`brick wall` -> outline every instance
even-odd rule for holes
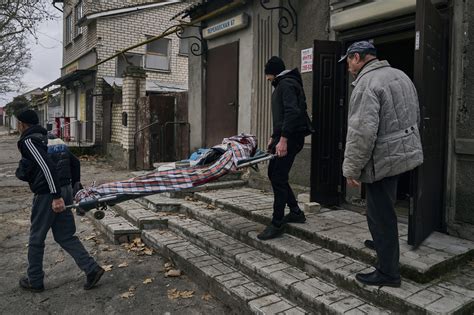
[[[122,109],[122,104],[113,104],[112,107],[112,127],[111,138],[111,142],[116,143],[121,143],[122,137],[122,121],[121,117]]]
[[[170,17],[186,7],[186,4],[176,4],[154,9],[149,9],[136,13],[100,19],[97,23],[97,35],[100,39],[98,45],[97,51],[99,59],[104,59],[125,48],[145,40],[147,35],[154,36],[161,34],[164,30],[176,23],[175,21],[169,21]],[[178,55],[179,49],[179,38],[174,34],[167,37],[171,40],[171,51],[170,72],[151,71],[147,71],[147,78],[154,80],[159,80],[162,82],[180,84],[187,84],[188,76],[188,58]],[[117,57],[113,59],[99,66],[98,76],[115,76],[116,72]],[[146,47],[145,45],[130,51],[132,53],[145,54]]]

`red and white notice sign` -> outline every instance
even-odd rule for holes
[[[313,48],[307,48],[309,49],[305,49],[301,50],[301,73],[311,72],[312,71],[313,63]]]

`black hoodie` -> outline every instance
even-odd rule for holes
[[[284,71],[273,80],[272,84],[275,88],[272,94],[272,106],[273,128],[272,138],[278,138],[281,136],[288,138],[292,136],[307,136],[313,132],[312,125],[307,113],[307,107],[305,94],[303,88],[302,78],[297,68],[290,71]]]
[[[22,157],[19,163],[19,166],[16,171],[16,175],[20,180],[27,181],[29,184],[31,191],[36,194],[52,194],[54,198],[61,198],[61,191],[54,162],[48,157],[47,138],[47,131],[42,127],[38,125],[34,125],[23,132],[17,144]]]

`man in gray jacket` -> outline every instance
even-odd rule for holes
[[[418,125],[420,119],[417,92],[410,78],[402,71],[392,68],[388,62],[377,60],[375,47],[367,41],[353,43],[340,61],[346,60],[349,71],[355,79],[349,106],[347,139],[343,165],[343,174],[349,186],[356,187],[362,182],[366,184],[367,219],[373,242],[366,241],[366,245],[376,250],[378,259],[376,270],[370,273],[356,275],[357,280],[368,285],[400,286],[401,282],[399,267],[399,241],[397,219],[394,207],[396,196],[398,177],[402,173],[412,170],[423,163],[423,155]]]

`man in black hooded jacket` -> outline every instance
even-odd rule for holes
[[[272,104],[273,132],[268,143],[268,150],[277,156],[269,162],[268,175],[271,182],[274,194],[273,216],[272,222],[257,238],[264,240],[274,238],[282,234],[286,223],[304,223],[306,219],[304,213],[299,207],[295,196],[288,182],[289,173],[296,156],[302,149],[304,145],[304,138],[312,132],[311,122],[307,114],[307,107],[305,94],[303,88],[302,79],[298,69],[286,70],[284,61],[275,56],[270,58],[265,66],[266,79],[271,82],[274,87],[271,100]],[[291,212],[284,217],[284,210],[287,204]]]
[[[70,182],[62,187],[57,171],[57,165],[48,154],[48,146],[47,131],[37,124],[39,120],[37,114],[30,109],[17,114],[18,128],[21,134],[18,147],[22,157],[15,174],[20,180],[27,181],[34,196],[31,217],[31,223],[28,250],[28,266],[27,275],[21,278],[19,284],[23,289],[34,292],[40,292],[44,290],[44,284],[43,259],[46,234],[51,229],[56,242],[73,257],[76,263],[86,274],[86,282],[83,289],[90,289],[98,282],[104,271],[87,252],[80,241],[75,235],[76,229],[73,215],[70,209],[65,209],[64,199],[71,200]]]

